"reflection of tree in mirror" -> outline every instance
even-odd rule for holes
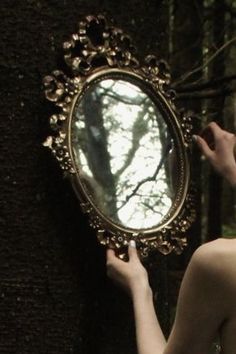
[[[103,115],[103,108],[101,98],[96,90],[84,95],[81,108],[83,113],[80,117],[80,121],[83,123],[80,129],[76,130],[76,134],[73,134],[73,140],[76,140],[78,145],[81,149],[81,153],[83,154],[83,158],[79,155],[80,151],[78,150],[76,154],[77,157],[80,161],[80,166],[84,159],[85,165],[90,172],[90,174],[86,175],[86,170],[82,169],[81,177],[88,191],[97,202],[102,203],[101,207],[111,211],[115,218],[116,212],[116,190],[114,176],[111,171],[110,162],[111,159],[109,153],[107,145],[107,132],[104,126]]]
[[[91,196],[95,205],[99,207],[104,214],[122,225],[134,228],[148,228],[159,224],[170,208],[174,199],[175,183],[173,186],[173,176],[177,173],[173,169],[174,151],[172,139],[161,113],[150,98],[136,86],[126,81],[106,79],[90,87],[76,106],[73,123],[73,144],[75,157],[81,171],[80,175],[86,189]]]

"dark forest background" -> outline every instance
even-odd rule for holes
[[[132,308],[129,299],[106,278],[104,249],[98,245],[94,231],[90,228],[68,181],[63,178],[59,167],[42,143],[50,132],[48,120],[53,108],[44,98],[42,78],[60,65],[62,43],[76,30],[78,21],[88,14],[104,14],[131,36],[141,58],[151,53],[170,62],[172,77],[172,86],[177,91],[176,105],[194,111],[194,131],[199,132],[209,121],[214,120],[231,131],[235,131],[236,47],[236,0],[149,0],[145,1],[137,0],[124,1],[92,0],[2,0],[0,6],[0,105],[0,160],[1,176],[0,215],[0,354],[54,353],[59,354],[136,353]],[[235,233],[235,192],[220,179],[194,149],[192,158],[193,180],[198,190],[196,202],[197,220],[188,233],[189,246],[181,256],[167,256],[155,255],[147,265],[154,290],[156,308],[164,330],[168,335],[173,310],[181,278],[191,255],[199,244],[222,235],[232,237]]]

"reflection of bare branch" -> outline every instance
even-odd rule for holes
[[[154,193],[152,193],[153,188],[152,186],[151,191],[149,194],[141,193],[136,193],[136,195],[137,197],[148,198],[150,199],[150,193],[153,200],[154,199],[161,197],[160,196],[160,194]],[[163,179],[159,179],[162,180],[163,182]]]
[[[146,207],[146,208],[151,210],[152,211],[156,214],[158,214],[162,216],[163,216],[161,212],[156,210],[155,211],[155,206],[151,206],[151,205],[145,202],[140,203]],[[161,198],[159,201],[161,205],[162,204],[163,207],[163,203],[161,203]]]
[[[130,225],[130,221],[131,223],[133,219],[133,217],[136,213],[136,211],[137,210],[133,209],[133,212],[132,212],[127,220],[126,224],[129,225]]]
[[[160,197],[160,193],[157,193],[154,191],[156,186],[152,185],[149,190],[148,194],[146,193],[141,192],[141,193],[136,192],[135,196],[137,197],[144,198],[149,198],[149,200],[151,195],[152,199],[158,198]],[[121,188],[119,189],[117,189],[117,196],[121,195],[125,193],[125,191],[130,191],[133,187],[133,183],[129,183],[129,178],[133,179],[132,178],[132,175],[131,177],[127,177],[127,178],[120,187],[119,185],[117,186]],[[164,177],[159,177],[159,179],[158,180],[164,183],[166,183],[166,178]]]
[[[168,143],[160,160],[155,172],[154,172],[153,176],[149,177],[146,178],[140,181],[133,190],[130,195],[127,196],[125,202],[116,210],[118,211],[122,208],[123,208],[125,204],[127,204],[129,200],[133,197],[143,184],[147,183],[145,182],[155,181],[156,178],[167,156],[172,147],[172,142]]]
[[[140,92],[137,92],[136,96],[131,98],[124,94],[124,95],[117,93],[115,90],[114,84],[108,88],[99,87],[99,97],[108,98],[108,102],[114,103],[112,100],[117,101],[129,106],[134,105],[139,106],[140,110],[137,114],[137,118],[134,123],[132,128],[131,147],[125,155],[125,160],[122,167],[114,174],[117,182],[120,176],[130,164],[133,160],[134,156],[140,145],[139,144],[141,139],[148,131],[147,126],[147,122],[144,118],[147,113],[148,113],[149,109],[150,98],[146,95]],[[108,103],[108,108],[110,105]]]
[[[114,93],[105,92],[107,93],[101,93],[100,96],[103,97],[108,97],[112,99],[128,105],[132,105],[139,106],[145,104],[145,102],[148,98],[147,96],[145,97],[130,98],[126,96],[122,96],[118,94],[113,92]]]
[[[118,93],[114,90],[114,87],[116,83],[114,80],[114,83],[108,88],[104,88],[103,86],[99,86],[99,96],[102,97],[108,97],[114,100],[120,101],[121,102],[125,104],[132,105],[141,105],[146,103],[144,102],[148,99],[148,95],[144,95],[144,93],[140,91],[139,92],[137,91],[136,97],[134,97],[130,98],[130,97],[126,95],[122,95]]]

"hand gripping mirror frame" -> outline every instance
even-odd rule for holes
[[[187,244],[186,232],[194,221],[196,214],[194,203],[194,189],[190,181],[190,169],[189,156],[192,139],[192,118],[183,111],[179,112],[174,104],[175,92],[170,89],[170,74],[167,64],[162,60],[158,60],[152,55],[147,56],[141,65],[135,54],[135,50],[129,37],[120,29],[108,23],[104,16],[87,16],[84,20],[80,21],[77,33],[73,34],[70,40],[63,43],[64,59],[67,66],[66,73],[60,70],[53,71],[51,75],[46,76],[43,81],[46,98],[60,108],[60,113],[50,116],[50,124],[55,133],[48,137],[43,145],[51,149],[53,154],[59,162],[62,169],[69,178],[80,201],[82,211],[88,214],[90,226],[97,230],[97,236],[100,243],[116,249],[121,259],[125,257],[126,251],[125,249],[131,239],[135,239],[141,257],[147,257],[150,252],[158,251],[166,255],[173,251],[180,255]],[[91,200],[79,177],[79,168],[75,162],[71,140],[71,128],[75,104],[83,95],[87,88],[98,80],[115,77],[136,83],[150,94],[162,112],[174,138],[178,153],[180,181],[173,205],[161,224],[149,229],[132,229],[116,224],[102,213]]]

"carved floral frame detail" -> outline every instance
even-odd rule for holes
[[[97,230],[97,236],[100,243],[115,248],[122,259],[126,253],[125,248],[131,239],[135,238],[141,257],[147,257],[149,253],[157,250],[166,255],[173,251],[180,255],[187,243],[186,232],[194,221],[196,214],[194,203],[194,189],[190,182],[189,152],[192,141],[192,118],[183,111],[178,111],[174,105],[175,92],[170,89],[170,72],[166,63],[152,55],[147,56],[142,65],[136,56],[134,47],[129,36],[120,29],[108,23],[103,15],[97,16],[87,16],[83,21],[79,22],[78,31],[67,41],[63,44],[64,60],[67,65],[67,70],[55,70],[43,80],[46,98],[57,106],[61,112],[50,116],[50,124],[54,133],[45,140],[44,146],[48,147],[59,162],[61,167],[70,178],[81,203],[82,212],[88,214],[90,225]],[[77,176],[77,168],[73,160],[70,138],[70,128],[74,104],[76,99],[83,91],[85,86],[94,80],[102,74],[107,75],[111,74],[128,75],[141,81],[161,98],[166,110],[170,112],[170,119],[174,119],[175,126],[179,128],[178,133],[182,141],[179,147],[180,157],[180,176],[185,180],[185,184],[180,185],[173,207],[176,211],[173,216],[165,216],[166,222],[161,227],[157,227],[152,230],[133,230],[116,225],[99,211],[90,201],[82,189]]]

